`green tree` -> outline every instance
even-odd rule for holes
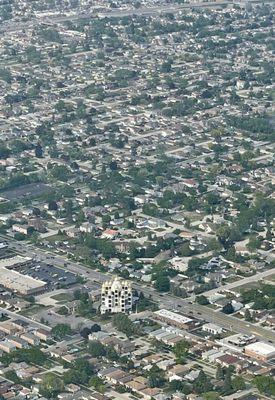
[[[76,359],[73,363],[72,368],[65,372],[63,376],[64,383],[69,384],[67,383],[81,384],[86,385],[89,381],[89,380],[93,373],[93,369],[89,362],[87,360],[79,358],[80,359]]]
[[[209,251],[217,252],[223,249],[222,248],[222,247],[220,243],[214,238],[213,238],[209,240],[207,244],[207,247]]]
[[[149,387],[153,388],[156,387],[160,387],[164,386],[165,382],[165,378],[164,371],[159,368],[158,366],[154,365],[150,370],[148,373],[148,383]]]
[[[232,380],[232,372],[231,368],[227,368],[225,374],[223,386],[223,394],[227,395],[231,394],[233,389]]]
[[[64,390],[64,384],[62,380],[58,377],[52,373],[48,373],[43,376],[39,389],[40,394],[46,397],[47,398],[53,398],[57,396],[58,394]]]
[[[80,211],[77,216],[77,221],[80,225],[81,224],[85,221],[85,215],[83,211],[84,210],[80,210]]]
[[[16,384],[20,384],[21,383],[21,379],[18,376],[15,371],[11,370],[9,371],[8,371],[4,374],[5,378],[11,381]]]
[[[8,158],[11,152],[10,151],[6,146],[0,144],[0,159],[4,159]]]
[[[52,177],[53,177],[58,180],[65,182],[67,182],[70,177],[71,177],[71,173],[69,169],[64,165],[54,165],[50,170]]]
[[[184,340],[180,340],[182,341],[176,343],[176,344],[173,348],[173,352],[179,363],[180,362],[184,362],[188,352],[188,350],[190,346],[188,342]]]
[[[67,307],[66,306],[62,306],[58,309],[58,313],[61,315],[68,315],[69,312]]]
[[[104,381],[100,378],[96,376],[94,376],[90,379],[89,384],[90,386],[94,387],[94,389],[103,394],[105,392],[106,388],[105,384],[104,386]]]
[[[168,276],[163,272],[157,274],[155,279],[154,286],[158,291],[163,292],[168,292],[170,289],[170,281]]]
[[[201,305],[208,305],[209,303],[209,301],[206,296],[202,295],[200,295],[196,297],[196,302]]]
[[[179,252],[182,257],[188,257],[193,255],[195,253],[190,249],[189,244],[189,242],[184,243],[181,247],[180,246]]]
[[[256,386],[260,393],[264,394],[268,396],[275,396],[275,382],[272,376],[263,376],[261,375],[256,377],[253,380],[253,384]]]
[[[89,352],[92,356],[93,357],[104,357],[106,354],[106,350],[103,344],[102,344],[98,341],[90,341],[89,344]]]
[[[233,389],[235,392],[240,390],[244,390],[246,387],[245,382],[242,376],[241,375],[234,377],[232,380],[232,385]]]
[[[249,322],[253,322],[254,319],[252,314],[251,313],[249,309],[246,309],[245,312],[245,320]]]
[[[249,241],[246,246],[249,251],[252,252],[253,252],[258,249],[261,245],[261,240],[255,235],[251,236],[250,235]]]
[[[59,323],[61,324],[57,324],[52,330],[52,334],[55,339],[60,340],[64,339],[66,336],[71,335],[72,331],[70,326],[67,324]]]
[[[116,250],[115,246],[113,242],[109,240],[103,240],[99,242],[98,248],[99,248],[101,252],[103,257],[107,259],[113,258],[116,254]]]
[[[135,325],[127,315],[119,313],[120,314],[115,314],[112,319],[112,323],[115,328],[124,333],[128,336],[130,336],[136,333],[137,333],[137,328]]]
[[[233,245],[233,243],[241,239],[241,234],[239,229],[235,226],[221,225],[217,230],[217,235],[220,242],[223,246],[227,249]]]
[[[212,390],[212,385],[210,380],[204,372],[205,371],[200,371],[199,375],[195,380],[193,386],[194,391],[199,394],[206,392],[208,392]]]
[[[222,380],[224,377],[224,371],[223,369],[219,364],[216,371],[216,379],[218,380]]]
[[[8,354],[4,354],[1,359],[1,362],[5,365],[9,365],[12,361],[19,362],[24,362],[38,365],[42,365],[46,362],[47,358],[47,355],[41,351],[38,347],[30,347],[32,348],[24,349],[18,349]]]
[[[106,358],[112,361],[117,361],[119,360],[119,356],[117,352],[116,351],[113,346],[106,346]]]
[[[10,84],[12,81],[12,76],[10,70],[5,68],[1,68],[0,71],[0,79]]]
[[[229,303],[228,303],[222,308],[222,312],[226,314],[232,314],[234,311],[234,309],[230,301]]]

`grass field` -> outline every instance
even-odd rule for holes
[[[73,296],[72,293],[60,293],[58,294],[50,297],[53,298],[51,299],[57,300],[57,301],[62,303],[63,302],[71,301],[73,300]]]
[[[34,304],[36,305],[31,306],[28,308],[18,313],[26,317],[32,316],[32,315],[37,313],[48,308],[42,305]]]
[[[275,282],[275,272],[274,274],[267,277],[266,277],[265,281],[271,282]]]
[[[234,291],[238,292],[239,293],[240,293],[245,290],[247,290],[254,289],[259,287],[259,282],[250,282],[250,283],[243,285],[238,286],[234,288]]]
[[[50,243],[53,243],[57,241],[67,241],[71,239],[69,238],[65,235],[61,234],[55,234],[57,235],[50,236],[44,239],[46,240]]]

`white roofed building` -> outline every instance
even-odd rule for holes
[[[255,342],[245,347],[245,354],[249,356],[257,359],[261,361],[269,361],[267,360],[275,359],[275,346],[273,345],[262,342]]]

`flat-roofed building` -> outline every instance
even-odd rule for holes
[[[223,332],[223,328],[215,324],[211,323],[207,323],[202,326],[202,330],[205,332],[207,332],[214,335],[221,334]]]
[[[24,333],[20,335],[21,339],[22,339],[31,345],[34,345],[32,346],[38,345],[40,341],[38,337],[31,333],[27,332],[28,333]]]
[[[165,309],[161,309],[153,313],[154,318],[163,322],[169,325],[175,326],[181,329],[183,329],[187,330],[192,328],[196,325],[195,320],[180,314],[179,314]]]
[[[25,340],[19,337],[15,336],[10,336],[8,339],[10,342],[16,346],[16,348],[23,349],[23,348],[27,348],[29,345]]]
[[[18,332],[18,328],[14,326],[12,322],[8,321],[5,321],[0,323],[0,332],[4,332],[5,334],[12,335]]]
[[[37,336],[40,340],[45,341],[49,340],[51,338],[51,334],[50,331],[45,330],[45,329],[40,328],[38,329],[33,332],[35,336]]]
[[[19,330],[23,331],[29,327],[29,323],[25,321],[20,319],[18,319],[11,321],[11,322],[15,328],[19,329]]]
[[[16,345],[10,341],[6,339],[2,341],[0,341],[0,350],[5,351],[3,352],[9,353],[15,350],[16,349]]]
[[[245,347],[245,354],[261,361],[266,361],[270,360],[275,359],[275,346],[262,342],[255,342]]]
[[[22,274],[16,271],[8,269],[4,267],[0,267],[1,283],[4,287],[13,291],[24,295],[28,295],[40,293],[46,289],[47,283],[41,280],[35,279],[27,275]]]
[[[17,256],[1,259],[0,262],[0,269],[3,268],[14,268],[17,266],[23,265],[28,263],[31,262],[32,258],[28,257],[24,257],[19,255],[15,255]]]

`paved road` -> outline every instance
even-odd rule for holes
[[[1,308],[0,306],[0,310],[1,314],[2,312],[11,318],[15,319],[19,319],[24,321],[28,323],[37,328],[43,329],[49,331],[52,329],[48,327],[48,326],[39,322],[35,321],[32,319],[24,316],[15,312],[13,312],[4,308]]]
[[[157,292],[152,287],[142,284],[134,283],[133,287],[138,290],[141,290],[146,296],[151,297],[154,301],[158,302],[161,307],[170,309],[174,309],[188,315],[203,319],[209,322],[215,323],[226,329],[240,333],[252,334],[263,340],[275,342],[275,332],[248,322],[240,320],[234,317],[215,311],[208,307],[192,303],[192,298],[181,299],[172,295],[168,294],[163,295]],[[28,247],[26,251],[26,245],[11,239],[12,246],[21,253],[25,251],[29,254],[32,250],[41,260],[53,263],[58,266],[64,268],[64,262],[68,263],[66,269],[82,276],[89,280],[100,282],[103,282],[111,278],[111,274],[104,274],[98,271],[95,271],[78,263],[69,261],[65,257],[57,255],[50,255],[54,257],[49,260],[46,252],[42,250],[38,249],[31,245],[27,245]],[[255,274],[251,279],[258,280],[259,274]],[[238,285],[241,285],[247,278],[243,280],[238,281]],[[270,273],[274,273],[275,269],[269,271]]]
[[[231,331],[246,334],[252,334],[263,340],[275,342],[275,332],[248,322],[229,315],[224,314],[207,307],[192,303],[189,299],[182,299],[166,294],[163,296],[155,292],[152,295],[152,289],[150,288],[143,287],[142,290],[145,295],[153,297],[155,301],[159,302],[160,305],[166,308],[177,310],[191,317],[196,317],[218,325]]]
[[[93,11],[73,16],[56,17],[53,20],[54,23],[59,22],[63,22],[69,20],[76,20],[82,18],[92,18],[97,15],[102,18],[120,18],[130,16],[143,16],[141,15],[150,16],[157,15],[163,13],[176,13],[180,11],[185,9],[196,8],[216,8],[220,7],[224,5],[233,4],[233,1],[215,1],[213,2],[203,3],[197,2],[181,5],[168,5],[153,7],[143,7],[136,9],[119,9],[121,10],[114,9],[109,11],[96,13],[96,15]],[[52,20],[48,20],[45,22],[52,22]]]
[[[0,32],[13,32],[25,30],[30,28],[32,29],[36,26],[42,23],[50,25],[54,25],[60,23],[68,21],[75,21],[81,19],[87,19],[92,18],[97,16],[101,18],[112,18],[129,16],[138,15],[136,16],[146,15],[150,16],[164,12],[175,13],[182,9],[186,9],[194,7],[200,8],[203,7],[209,8],[214,7],[219,7],[220,5],[233,3],[229,1],[223,1],[219,3],[214,2],[212,3],[197,3],[187,4],[183,6],[176,5],[172,6],[145,7],[138,9],[131,9],[119,10],[115,9],[106,12],[96,13],[92,8],[90,12],[78,13],[73,15],[55,16],[48,17],[34,18],[26,22],[20,21],[11,24],[9,21],[2,24],[0,28]]]
[[[253,276],[247,277],[231,283],[229,283],[220,287],[207,291],[203,293],[206,296],[213,295],[219,292],[229,291],[230,290],[240,286],[245,285],[249,283],[256,282],[263,280],[271,275],[275,275],[275,268],[273,268],[263,272],[259,272]]]
[[[41,24],[42,23],[52,25],[69,21],[76,21],[80,19],[87,19],[95,17],[106,18],[120,18],[130,16],[151,16],[163,13],[176,13],[186,9],[197,8],[217,8],[235,3],[232,1],[221,0],[223,1],[205,2],[197,2],[181,5],[168,5],[153,7],[144,7],[137,9],[128,9],[120,10],[114,9],[106,12],[96,13],[93,9],[89,12],[75,14],[73,15],[57,16],[34,18],[25,22],[21,21],[17,21],[13,23],[7,22],[1,24],[0,32],[16,32],[29,29]],[[252,0],[253,3],[262,3],[262,0]],[[267,0],[266,3],[272,3],[272,0]]]

